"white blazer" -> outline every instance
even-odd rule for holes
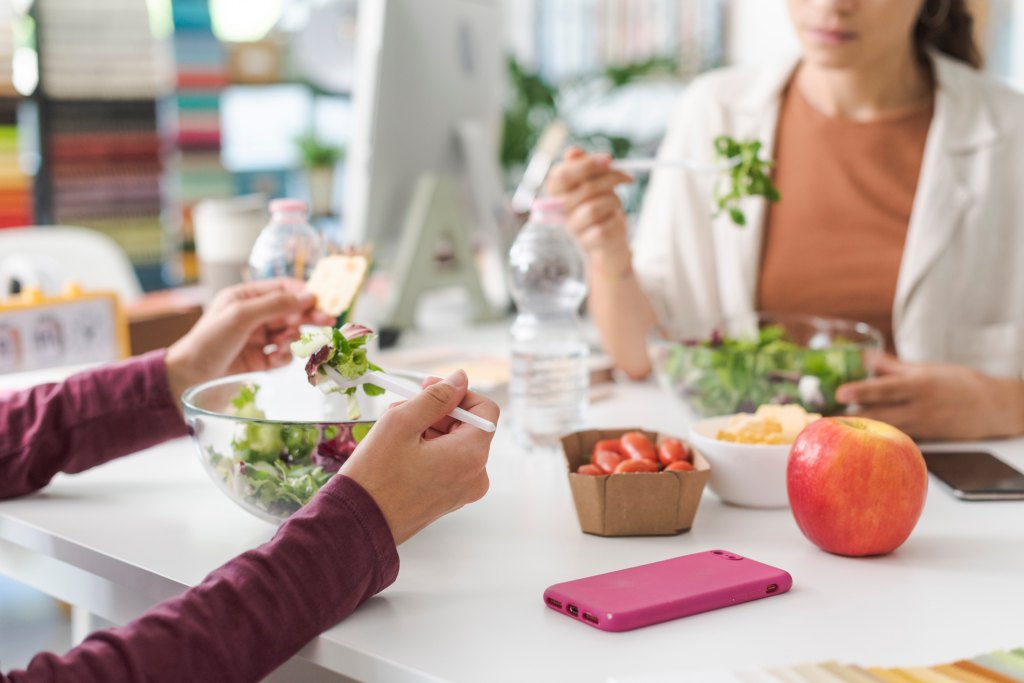
[[[893,332],[899,355],[906,360],[956,362],[1000,376],[1020,376],[1024,365],[1024,98],[963,64],[938,54],[932,56],[938,82],[933,119],[928,133],[893,304]],[[749,318],[754,309],[765,217],[765,201],[747,200],[747,227],[736,227],[724,216],[711,220],[711,177],[667,168],[652,173],[633,244],[635,270],[666,332],[675,337],[701,337],[728,320]],[[761,139],[766,157],[772,157],[782,92],[797,64],[794,58],[774,67],[721,69],[697,79],[680,98],[659,153],[660,158],[711,161],[713,137],[723,133],[741,139]],[[830,254],[808,254],[807,258],[831,258]]]

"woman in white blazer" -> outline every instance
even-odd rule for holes
[[[1024,98],[980,74],[965,0],[788,0],[790,15],[801,42],[801,55],[780,65],[724,69],[698,78],[687,90],[674,113],[659,155],[666,159],[709,160],[713,139],[720,134],[763,141],[766,156],[772,157],[783,91],[792,83],[812,105],[830,115],[867,121],[927,96],[933,104],[892,300],[892,333],[898,355],[877,360],[874,378],[842,386],[836,397],[858,413],[894,424],[918,438],[970,439],[1024,434],[1024,191]],[[652,173],[631,252],[624,215],[613,187],[632,178],[614,169],[608,157],[572,149],[548,177],[547,192],[564,200],[570,227],[587,255],[591,289],[590,309],[609,355],[632,377],[643,377],[651,371],[645,340],[655,325],[672,338],[703,337],[729,319],[747,317],[755,310],[767,211],[762,199],[746,203],[747,225],[741,229],[711,215],[711,179],[695,174],[666,169]],[[813,253],[805,258],[842,259],[843,253]]]

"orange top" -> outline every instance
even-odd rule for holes
[[[774,179],[782,198],[768,210],[757,299],[758,310],[800,313],[865,321],[883,331],[889,350],[893,349],[891,314],[897,278],[926,139],[933,112],[933,101],[898,110],[868,123],[830,117],[814,109],[791,82],[783,96],[776,139]]]

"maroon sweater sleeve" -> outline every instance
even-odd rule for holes
[[[131,681],[189,683],[258,681],[290,657],[314,637],[352,612],[358,605],[396,579],[399,558],[387,523],[373,499],[353,480],[337,474],[311,502],[288,520],[269,543],[238,557],[210,574],[202,583],[180,596],[160,604],[129,625],[96,633],[62,657],[50,654],[37,655],[25,670],[0,676],[1,683],[36,683],[58,681],[81,683],[117,683]]]
[[[125,361],[75,375],[60,383],[44,385],[21,391],[0,393],[0,499],[21,495],[43,488],[57,472],[77,473],[110,460],[157,444],[168,439],[186,434],[186,427],[168,387],[163,351],[156,351]]]

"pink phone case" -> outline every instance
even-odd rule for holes
[[[787,592],[792,587],[792,577],[785,571],[724,550],[712,550],[552,585],[543,594],[548,607],[596,628],[607,631],[623,631]]]

